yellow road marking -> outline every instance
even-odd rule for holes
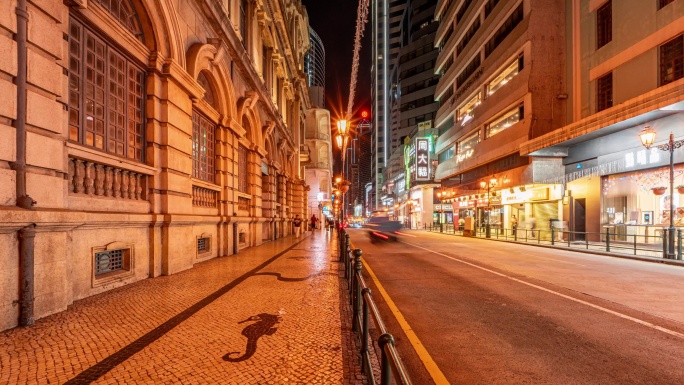
[[[386,303],[394,315],[423,364],[435,383],[438,385],[445,385],[449,384],[447,379],[432,358],[404,317],[392,300],[370,267],[362,256],[362,262],[371,278],[374,282]]]

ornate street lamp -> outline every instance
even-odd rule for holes
[[[490,195],[491,188],[496,187],[498,181],[494,178],[490,178],[489,182],[485,181],[480,181],[480,187],[483,189],[487,188],[487,208],[486,206],[487,218],[485,224],[485,234],[486,238],[491,238],[491,224],[490,226],[491,218],[491,193]]]
[[[343,119],[337,121],[337,130],[338,132],[335,138],[336,142],[342,153],[342,160],[344,163],[345,157],[346,149],[348,142],[349,135],[348,134],[347,121]]]
[[[675,259],[675,254],[674,247],[675,243],[674,212],[674,197],[673,193],[674,189],[674,160],[673,156],[674,150],[684,146],[684,140],[674,141],[674,133],[670,133],[669,139],[667,143],[656,146],[660,150],[667,151],[670,153],[669,188],[670,193],[669,208],[669,217],[668,242],[667,259]],[[639,134],[642,144],[649,150],[655,141],[656,132],[650,126],[646,126]]]

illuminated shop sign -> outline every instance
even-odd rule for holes
[[[460,153],[456,155],[456,162],[459,163],[469,158],[473,155],[474,151],[473,149],[469,149],[463,153]]]
[[[660,162],[660,154],[657,148],[654,147],[649,150],[643,149],[638,151],[630,152],[625,154],[625,168],[635,167],[637,165],[644,165],[655,164]]]
[[[416,138],[416,175],[415,180],[429,180],[429,138]]]

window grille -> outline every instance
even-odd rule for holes
[[[597,80],[597,112],[609,108],[613,106],[613,78],[612,72],[603,76]]]
[[[597,50],[612,40],[612,1],[608,0],[610,1],[607,2],[597,10],[596,17],[597,23],[596,27],[597,33]]]
[[[243,45],[246,45],[247,41],[247,17],[246,15],[248,7],[248,0],[240,0],[239,19],[240,26],[239,26],[242,39]]]
[[[139,161],[144,161],[143,149],[144,145],[144,97],[143,93],[144,73],[142,69],[128,60],[105,41],[101,39],[79,22],[71,17],[69,32],[69,140],[102,150],[109,153]]]
[[[684,35],[681,35],[666,43],[660,47],[660,86],[667,84],[684,77]]]
[[[94,0],[94,2],[105,8],[108,12],[120,22],[132,33],[139,39],[143,41],[143,34],[138,16],[130,0]]]
[[[204,237],[202,238],[198,238],[197,241],[197,250],[198,254],[206,253],[211,251],[210,238],[208,237]]]
[[[95,253],[95,275],[103,274],[124,269],[124,256],[126,249],[120,249],[116,250],[111,250],[99,252]]]
[[[238,154],[238,191],[244,193],[248,193],[248,151],[246,147],[239,145]]]
[[[193,110],[193,177],[212,183],[214,183],[215,159],[214,155],[215,143],[215,125],[209,119]]]

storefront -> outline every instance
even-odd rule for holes
[[[674,226],[684,226],[684,209],[681,204],[684,200],[681,196],[684,191],[684,166],[676,165],[674,176],[674,195],[670,197],[669,186],[669,167],[609,175],[602,177],[601,212],[601,219],[602,227],[616,234],[616,240],[633,241],[636,235],[638,243],[657,243],[662,235],[662,228],[670,226],[669,206],[672,201],[674,216]]]
[[[533,185],[521,186],[500,191],[503,205],[503,211],[502,215],[505,228],[511,229],[513,215],[518,220],[518,230],[534,230],[538,231],[542,239],[550,239],[552,225],[556,229],[565,228],[563,216],[563,195],[562,186],[558,184],[547,184],[543,185]]]

